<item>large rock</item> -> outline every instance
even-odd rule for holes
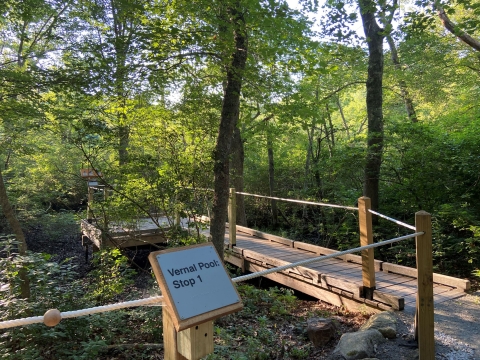
[[[338,344],[333,353],[335,359],[339,359],[352,360],[370,358],[374,357],[375,349],[376,345],[384,342],[385,340],[382,334],[377,329],[370,329],[368,330],[343,334]]]
[[[315,347],[321,347],[325,345],[336,336],[337,330],[338,330],[334,320],[322,318],[315,317],[307,320],[307,333],[310,340],[311,340]]]
[[[375,329],[379,331],[385,338],[392,339],[396,338],[397,334],[397,319],[394,313],[390,311],[383,311],[385,312],[378,313],[370,317],[368,321],[361,326],[360,331],[371,329]]]

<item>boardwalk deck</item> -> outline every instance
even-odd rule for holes
[[[125,248],[152,244],[163,245],[168,245],[168,240],[165,234],[173,225],[173,219],[164,216],[160,216],[153,219],[149,218],[141,218],[136,221],[129,222],[128,224],[122,224],[113,222],[109,224],[108,231],[102,230],[99,226],[94,223],[89,223],[86,219],[81,220],[82,242],[89,241],[98,249],[109,247],[114,247]],[[189,229],[189,223],[195,219],[186,219],[184,218],[180,220],[180,226],[185,229]]]
[[[367,306],[371,309],[386,310],[402,310],[407,307],[415,307],[417,287],[416,270],[379,261],[375,262],[376,289],[373,295],[373,300],[362,299],[362,281],[361,260],[359,256],[353,255],[345,255],[338,258],[330,259],[268,275],[266,277],[285,285],[337,306],[344,306],[351,309],[361,309]],[[236,246],[227,250],[225,259],[232,264],[241,267],[243,271],[255,272],[278,266],[296,262],[302,260],[332,253],[332,250],[313,245],[282,238],[243,227],[237,227],[237,233]],[[435,274],[434,279],[434,300],[436,304],[462,296],[471,284],[466,280]]]

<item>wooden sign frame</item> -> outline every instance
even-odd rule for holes
[[[239,311],[244,307],[235,285],[230,281],[230,278],[215,248],[212,243],[202,244],[164,250],[150,253],[149,260],[152,266],[155,276],[163,295],[166,306],[169,306],[174,326],[177,331],[181,331],[231,313]],[[198,296],[195,303],[211,299],[212,303],[221,298],[220,294],[228,293],[229,297],[228,302],[225,306],[211,309],[203,313],[195,314],[188,317],[182,316],[177,306],[180,294],[179,283],[186,283],[185,287],[189,287],[188,281],[193,281],[193,277],[199,277],[200,270],[204,270],[209,271],[211,277],[216,272],[215,280],[220,278],[217,284],[208,283],[203,280],[206,284],[201,285],[199,280],[194,281],[190,288],[187,295],[194,296],[195,294],[194,286],[199,289]],[[196,273],[193,275],[187,275],[181,270],[189,268],[182,264],[183,268],[174,269],[174,268],[163,271],[158,260],[157,255],[163,257],[165,262],[169,257],[173,260],[183,258],[188,258],[191,263],[192,255],[202,254],[206,252],[209,253],[208,263],[201,262],[202,259],[195,258],[195,262],[191,266],[191,271]],[[207,286],[216,286],[215,293],[200,291]],[[183,279],[177,278],[172,283],[172,278],[182,275]],[[208,264],[213,264],[214,269],[209,269]],[[192,277],[191,279],[186,279],[183,275]],[[223,272],[225,275],[228,279],[223,278]],[[176,294],[171,294],[173,290]],[[187,299],[184,301],[193,301]],[[209,247],[214,251],[206,248]],[[223,290],[219,286],[223,286]],[[183,252],[182,256],[179,255]]]

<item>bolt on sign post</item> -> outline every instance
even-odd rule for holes
[[[363,246],[373,244],[372,215],[369,211],[371,207],[371,200],[367,197],[362,197],[358,199],[359,224],[360,230],[360,245]],[[372,300],[374,290],[376,285],[375,280],[374,253],[374,248],[361,251],[362,263],[363,294],[365,298]]]
[[[149,255],[149,259],[165,300],[165,305],[163,309],[163,323],[165,360],[197,360],[213,352],[213,319],[241,310],[243,306],[239,295],[215,249],[211,243],[154,252]]]

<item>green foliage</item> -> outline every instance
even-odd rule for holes
[[[242,297],[246,311],[256,311],[259,307],[264,308],[269,316],[272,317],[288,314],[295,305],[296,298],[293,294],[293,291],[289,289],[272,287],[268,290],[260,290],[251,285],[241,284],[237,288]]]
[[[308,345],[298,345],[293,338],[292,341],[282,340],[279,347],[279,338],[285,330],[284,326],[290,326],[290,321],[297,323],[302,320],[291,314],[298,306],[298,301],[291,290],[276,287],[265,290],[259,289],[247,284],[239,284],[237,288],[242,298],[244,309],[241,311],[218,320],[215,326],[215,348],[214,353],[208,356],[208,360],[227,359],[250,360],[266,360],[286,356],[292,359],[303,359],[308,357],[313,349]]]
[[[86,296],[98,304],[105,304],[112,301],[118,295],[124,292],[127,287],[133,283],[133,277],[136,272],[128,267],[128,258],[122,254],[119,249],[101,250],[94,254],[92,261],[93,268],[88,274],[89,290]]]
[[[78,279],[74,268],[68,260],[61,264],[49,261],[51,255],[29,252],[24,258],[16,255],[16,241],[11,237],[0,237],[0,281],[2,285],[0,289],[0,321],[16,319],[20,317],[42,315],[49,309],[56,308],[62,311],[68,311],[90,307],[96,304],[99,299],[103,301],[116,295],[128,284],[131,273],[126,267],[125,260],[120,254],[112,252],[112,260],[105,259],[109,254],[105,252],[97,257],[97,267],[95,274],[101,278],[111,271],[114,277],[95,287],[91,284],[87,293],[84,281]],[[65,320],[53,328],[49,328],[42,324],[36,324],[3,330],[0,335],[0,359],[70,359],[87,360],[105,354],[107,345],[127,343],[156,343],[161,337],[161,306],[126,310],[120,310]],[[31,298],[28,302],[19,298],[20,290],[18,271],[20,263],[26,264],[31,287]],[[150,359],[148,348],[143,353],[136,351],[136,358]],[[127,359],[130,351],[126,350],[124,354]],[[103,273],[98,267],[103,264]],[[141,296],[131,292],[130,296]],[[92,300],[92,294],[98,295]]]

